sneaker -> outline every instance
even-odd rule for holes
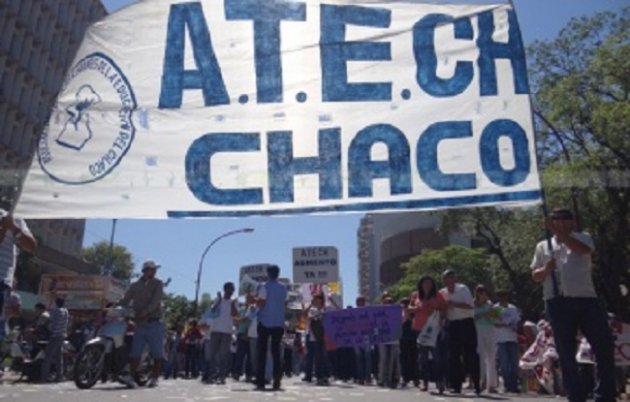
[[[158,386],[158,379],[156,378],[151,378],[151,379],[148,384],[148,388],[154,388]]]
[[[126,374],[122,376],[119,378],[120,382],[127,386],[127,388],[132,389],[136,388],[137,386],[133,378],[130,374]]]

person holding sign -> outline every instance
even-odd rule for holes
[[[546,227],[553,235],[552,239],[538,243],[531,266],[533,280],[542,283],[546,309],[553,331],[563,376],[563,382],[568,394],[569,401],[576,402],[586,401],[586,392],[580,379],[578,365],[575,358],[577,350],[576,336],[579,331],[586,337],[595,355],[597,368],[597,382],[592,396],[596,402],[615,401],[614,350],[614,342],[605,312],[599,304],[592,278],[591,256],[594,250],[594,244],[590,234],[574,232],[575,225],[572,212],[567,209],[555,209],[544,223]]]
[[[282,374],[282,363],[280,353],[281,342],[284,331],[286,301],[288,292],[285,286],[278,281],[280,269],[277,265],[270,265],[267,270],[269,280],[258,290],[257,305],[259,309],[258,318],[258,362],[256,378],[256,390],[264,390],[265,386],[265,368],[266,362],[268,341],[271,339],[271,352],[273,363],[273,389],[276,390],[280,389]]]
[[[236,300],[231,298],[235,290],[235,285],[231,282],[226,282],[223,287],[223,295],[218,291],[217,297],[210,308],[210,313],[214,318],[209,345],[210,355],[210,359],[208,369],[208,374],[204,375],[206,380],[211,381],[215,375],[217,384],[224,384],[230,368],[230,348],[232,340],[233,319],[239,316],[236,307]]]
[[[393,342],[382,343],[378,345],[379,359],[379,386],[395,389],[397,385],[397,380],[400,374],[399,369],[398,358],[400,353],[399,342],[397,341],[391,341]],[[382,305],[390,305],[394,304],[394,300],[388,292],[384,292],[382,296]]]
[[[361,346],[355,346],[354,350],[356,358],[356,373],[357,383],[360,385],[367,385],[371,384],[372,360],[372,347],[369,342],[369,337],[366,336],[365,344]],[[358,296],[356,299],[356,307],[359,308],[366,307],[367,303],[365,296]]]
[[[420,377],[422,381],[421,391],[428,391],[429,378],[435,378],[439,392],[442,393],[444,389],[444,373],[443,366],[445,363],[444,359],[439,358],[445,353],[438,353],[438,345],[441,328],[441,322],[446,310],[446,303],[442,295],[437,291],[437,287],[433,278],[429,276],[424,276],[419,281],[417,285],[417,292],[412,293],[411,308],[414,312],[414,317],[412,323],[412,328],[420,333],[419,342],[419,352],[421,368]]]
[[[329,369],[324,341],[324,334],[323,317],[325,310],[325,298],[323,293],[318,293],[313,296],[311,304],[305,309],[304,313],[307,317],[309,340],[314,351],[315,374],[317,379],[316,385],[329,385]]]
[[[447,302],[447,324],[446,328],[449,357],[450,384],[454,393],[460,393],[465,373],[470,375],[476,394],[481,394],[480,381],[480,371],[479,356],[477,352],[477,334],[474,319],[474,304],[471,292],[467,286],[456,282],[455,273],[451,268],[443,272],[443,282],[445,287],[439,291]]]

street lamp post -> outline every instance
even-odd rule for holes
[[[197,317],[198,305],[198,301],[201,278],[204,258],[215,243],[226,237],[237,234],[242,233],[251,233],[255,230],[252,228],[244,228],[225,233],[221,235],[216,238],[207,246],[202,255],[199,264],[197,275],[194,304],[193,311],[193,316]]]

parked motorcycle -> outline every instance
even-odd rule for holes
[[[76,359],[74,367],[74,382],[79,389],[88,389],[92,387],[100,380],[104,382],[109,381],[121,382],[120,378],[129,372],[128,357],[130,349],[132,335],[128,321],[129,313],[127,309],[120,307],[106,309],[105,323],[99,330],[96,337],[86,342]],[[152,362],[146,350],[142,357],[141,362],[135,374],[135,380],[138,385],[143,386],[149,381],[152,367]]]

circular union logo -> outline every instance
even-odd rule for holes
[[[120,162],[130,148],[136,131],[132,121],[132,115],[137,106],[134,93],[126,77],[112,59],[101,53],[94,53],[85,57],[73,66],[62,88],[58,102],[50,121],[39,142],[37,152],[39,162],[43,170],[54,180],[68,184],[84,184],[94,182],[108,175]]]

